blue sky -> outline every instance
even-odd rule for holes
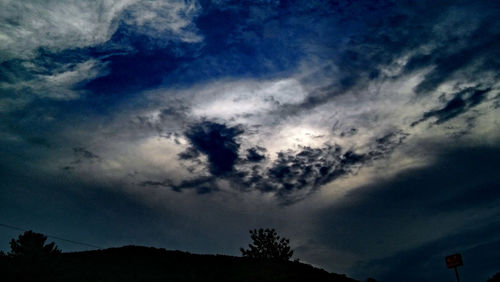
[[[466,265],[461,269],[464,280],[483,281],[498,271],[500,214],[499,132],[500,6],[496,1],[163,1],[132,0],[100,1],[4,1],[0,1],[0,181],[0,222],[106,247],[128,244],[147,245],[194,252],[239,255],[239,248],[248,244],[248,228],[273,227],[290,240],[297,259],[362,280],[370,276],[385,281],[449,281],[455,274],[444,267],[444,255],[461,252]],[[0,247],[5,250],[16,231],[2,230]],[[77,246],[57,242],[63,250],[82,250]]]

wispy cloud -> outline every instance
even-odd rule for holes
[[[146,1],[124,0],[122,1],[67,1],[63,2],[53,1],[5,1],[0,4],[0,26],[3,32],[0,36],[0,60],[3,66],[1,71],[4,78],[0,83],[0,91],[5,94],[0,101],[1,111],[11,111],[19,108],[36,98],[67,99],[77,99],[87,92],[83,88],[90,81],[109,74],[108,63],[104,61],[108,56],[130,52],[134,48],[121,42],[109,43],[112,37],[120,26],[130,29],[136,33],[166,41],[198,42],[202,38],[197,34],[192,22],[200,7],[195,2],[175,1]],[[90,48],[103,49],[97,52],[105,55],[93,56]]]
[[[0,25],[3,31],[1,37],[0,60],[3,61],[14,58],[26,59],[35,56],[38,49],[43,48],[53,51],[88,47],[104,43],[109,40],[122,21],[135,26],[140,30],[150,35],[156,32],[170,31],[182,40],[197,41],[201,38],[191,31],[187,29],[198,9],[196,2],[172,1],[151,1],[118,0],[114,1],[8,1],[1,3]]]

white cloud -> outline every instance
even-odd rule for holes
[[[61,50],[94,46],[108,41],[116,30],[122,19],[128,23],[138,25],[143,32],[153,33],[155,32],[169,30],[181,40],[191,42],[201,40],[193,31],[186,29],[199,8],[194,2],[176,1],[105,0],[93,1],[64,1],[48,0],[44,1],[32,0],[1,0],[0,6],[0,61],[16,58],[28,59],[35,55],[36,49],[42,47],[56,52]],[[123,19],[125,12],[127,12],[127,16]]]
[[[5,112],[19,109],[37,97],[65,100],[79,98],[84,92],[76,89],[75,85],[84,83],[107,73],[106,65],[97,58],[82,58],[77,62],[58,62],[56,58],[42,58],[43,63],[31,59],[37,56],[37,49],[42,48],[55,52],[71,49],[93,46],[104,43],[109,40],[121,22],[125,22],[130,27],[151,37],[194,42],[201,40],[193,28],[191,22],[201,8],[195,2],[174,0],[162,1],[136,0],[63,1],[48,0],[44,1],[26,0],[18,1],[0,0],[0,62],[15,59],[21,59],[20,73],[13,72],[8,80],[0,82],[0,91],[8,94],[0,99],[0,111]]]
[[[12,58],[20,58],[27,59],[34,55],[37,48],[42,47],[55,51],[60,51],[66,49],[90,46],[107,41],[117,27],[117,16],[132,2],[127,0],[117,1],[56,1],[52,0],[44,1],[11,1],[7,0],[1,2],[0,25],[3,32],[2,43],[0,49],[0,60],[6,60]]]
[[[280,104],[293,103],[299,103],[305,98],[307,94],[302,88],[299,82],[293,78],[266,81],[250,81],[252,80],[233,81],[209,84],[199,89],[192,101],[192,112],[195,116],[204,117],[211,119],[218,118],[226,120],[232,119],[236,122],[241,122],[245,123],[252,122],[257,123],[261,121],[258,115],[265,115],[269,112],[276,109]]]
[[[34,96],[49,98],[59,100],[67,100],[79,98],[83,91],[72,88],[75,84],[90,80],[103,75],[106,73],[106,65],[97,60],[92,59],[76,64],[65,64],[59,67],[55,70],[45,70],[52,73],[38,75],[29,80],[21,80],[10,82],[0,82],[0,90],[11,93],[13,98],[0,99],[0,112],[14,110],[22,107],[27,103],[32,100]],[[41,67],[34,65],[28,67],[41,69]]]
[[[185,42],[199,42],[202,38],[194,30],[192,26],[192,19],[200,12],[200,6],[194,1],[162,1],[144,0],[132,5],[128,10],[128,16],[124,17],[124,21],[128,24],[136,26],[137,30],[152,37],[158,37],[166,33],[170,33]]]

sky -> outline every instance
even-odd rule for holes
[[[500,21],[499,1],[385,1],[332,1],[124,0],[69,1],[0,0],[0,223],[28,229],[106,248],[134,244],[208,254],[240,255],[239,249],[250,243],[248,229],[275,228],[281,236],[289,238],[295,257],[306,263],[361,280],[371,276],[381,281],[453,281],[455,274],[445,266],[444,256],[461,252],[465,265],[459,269],[463,281],[484,281],[500,270]],[[20,232],[0,227],[0,250],[9,251],[8,241]],[[82,251],[91,247],[55,241],[63,251]]]

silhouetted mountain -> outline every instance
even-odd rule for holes
[[[53,268],[42,272],[38,270],[30,273],[29,267],[6,257],[1,258],[2,281],[122,281],[219,281],[313,281],[352,282],[356,281],[345,276],[328,272],[303,263],[287,261],[259,260],[248,258],[219,255],[200,255],[177,251],[168,251],[163,249],[133,246],[126,246],[120,248],[70,253],[62,253],[53,264]]]

